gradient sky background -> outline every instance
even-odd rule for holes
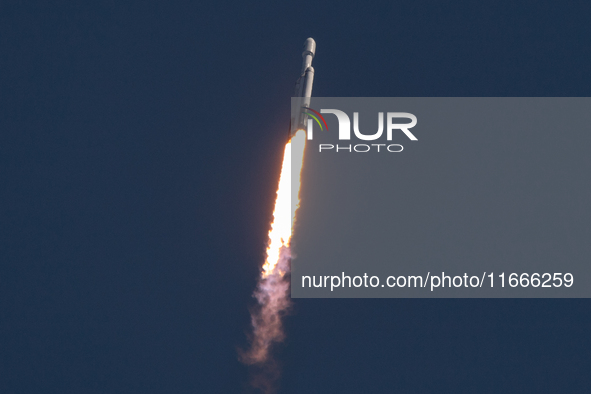
[[[246,393],[247,370],[237,361],[236,348],[244,345],[252,293],[262,261],[289,119],[290,96],[301,65],[301,45],[309,35],[318,41],[314,96],[591,96],[591,34],[589,2],[319,2],[118,2],[1,2],[0,8],[0,393]],[[591,389],[591,324],[589,300],[310,300],[296,300],[293,315],[286,319],[287,341],[277,352],[284,369],[281,393],[497,393],[501,392],[588,393]]]

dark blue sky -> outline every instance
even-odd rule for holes
[[[301,45],[309,35],[317,40],[314,96],[591,96],[591,35],[589,2],[433,2],[170,2],[4,2],[0,6],[0,393],[247,393],[247,371],[237,360],[236,347],[244,345],[252,293],[263,256],[283,147],[289,122],[289,99],[301,66]],[[286,319],[288,339],[278,352],[284,370],[281,393],[524,393],[587,393],[591,391],[591,322],[588,300],[296,300],[293,315]]]

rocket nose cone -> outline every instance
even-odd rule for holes
[[[304,46],[303,56],[310,54],[313,56],[315,55],[316,45],[315,41],[313,38],[309,38],[305,41]]]

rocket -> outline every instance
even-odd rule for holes
[[[314,69],[311,64],[315,54],[316,48],[316,44],[313,38],[308,38],[304,44],[304,49],[302,55],[303,58],[301,74],[296,84],[294,97],[298,98],[297,112],[292,115],[288,139],[299,129],[306,129],[306,122],[308,117],[305,111],[305,108],[309,108],[313,82],[314,78]]]

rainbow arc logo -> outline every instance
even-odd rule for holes
[[[328,132],[328,127],[326,122],[324,118],[320,113],[313,109],[306,107],[302,107],[303,112],[307,115],[313,118],[317,123],[321,129],[322,130],[324,130],[323,126],[319,119],[317,118],[320,118],[324,124],[325,127]]]

